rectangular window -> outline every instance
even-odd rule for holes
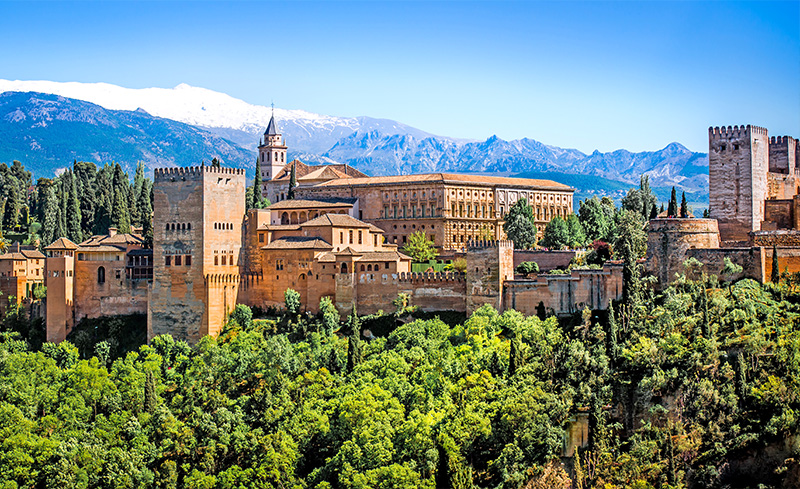
[[[218,265],[219,259],[218,255],[215,254],[214,259],[214,265]]]
[[[170,265],[171,267],[171,256],[167,255],[166,257],[165,255],[165,266],[169,267]]]
[[[264,242],[264,235],[263,233],[259,233],[259,242],[262,243]]]
[[[390,267],[390,262],[385,262],[385,269],[389,269]]]
[[[221,265],[225,266],[226,264],[227,266],[227,255],[222,254],[222,260]]]
[[[118,281],[121,277],[121,270],[117,269],[116,271],[115,269],[115,277]]]
[[[349,230],[349,244],[353,244],[353,230]]]
[[[362,244],[362,232],[360,229],[358,232],[358,244]]]
[[[185,265],[187,266],[191,266],[191,255],[186,255],[185,258]]]
[[[175,266],[181,266],[182,262],[182,255],[176,255],[175,258]]]
[[[340,232],[340,241],[339,239],[340,244],[344,244],[344,233],[342,232]]]

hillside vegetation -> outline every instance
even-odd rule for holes
[[[333,334],[338,322],[331,310],[321,318],[298,319],[293,313],[281,320],[252,320],[248,308],[239,305],[220,338],[206,337],[193,348],[164,335],[112,362],[99,346],[100,357],[82,358],[69,341],[32,351],[20,333],[4,333],[0,345],[0,484],[4,487],[244,487],[287,488],[579,487],[583,488],[796,487],[800,480],[798,422],[800,383],[800,289],[788,279],[777,287],[746,280],[730,285],[703,274],[697,280],[681,279],[662,295],[638,294],[607,317],[588,312],[565,323],[483,307],[461,324],[450,326],[438,319],[416,320],[390,328],[386,335],[367,342],[352,332],[362,330],[355,316]],[[561,465],[565,429],[577,413],[588,413],[590,442]],[[22,330],[7,321],[4,328]]]

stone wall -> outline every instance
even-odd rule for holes
[[[723,241],[745,241],[749,232],[758,230],[764,218],[763,202],[767,197],[767,174],[769,170],[769,139],[766,129],[755,126],[742,126],[709,128],[709,211],[711,217],[717,219],[720,236]]]
[[[743,272],[729,279],[737,280],[741,278],[751,278],[763,283],[765,278],[765,256],[764,249],[760,247],[752,247],[750,248],[728,248],[706,249],[693,249],[687,250],[687,258],[692,257],[704,264],[703,271],[709,274],[721,276],[721,271],[724,266],[724,259],[727,258],[736,264],[742,266]]]
[[[800,272],[800,247],[777,247],[779,273],[796,273]],[[764,262],[764,275],[767,279],[771,278],[773,258],[773,248],[764,248],[765,259]]]
[[[514,280],[505,283],[503,293],[504,297],[503,302],[504,308],[516,310],[527,315],[537,314],[537,308],[541,302],[546,311],[561,315],[568,315],[581,311],[585,307],[594,310],[604,310],[608,308],[610,301],[620,299],[622,292],[622,264],[608,261],[602,269],[573,270],[569,275],[539,275],[533,280]]]
[[[676,274],[684,272],[683,262],[687,257],[687,251],[694,249],[701,249],[720,248],[720,234],[717,228],[717,221],[713,219],[701,219],[659,218],[650,220],[648,224],[648,234],[646,268],[658,278],[660,288],[664,288],[674,279]]]
[[[85,318],[94,318],[104,316],[135,314],[143,314],[147,312],[148,302],[148,280],[127,280],[125,270],[125,254],[121,251],[122,259],[118,260],[75,260],[74,291],[74,314],[76,323]],[[98,271],[102,266],[104,270],[104,280],[101,284],[98,279]]]
[[[761,226],[761,231],[766,231],[784,229],[792,229],[794,224],[794,201],[791,199],[784,199],[780,200],[769,200],[765,201],[765,216]]]
[[[57,343],[65,340],[67,335],[72,329],[74,325],[74,267],[75,257],[65,254],[57,256],[50,256],[46,258],[46,284],[47,289],[46,300],[46,333],[47,341]]]
[[[751,234],[753,246],[773,247],[771,246],[794,247],[800,247],[800,230],[779,230],[775,231],[760,231]]]
[[[769,140],[769,172],[793,175],[796,167],[796,140],[789,136],[781,136],[773,137]]]
[[[514,279],[514,254],[513,243],[509,241],[497,241],[493,242],[474,242],[469,244],[466,255],[467,266],[466,271],[466,311],[468,315],[472,313],[483,305],[488,304],[498,310],[503,310],[503,283]]]
[[[520,263],[530,261],[536,262],[539,266],[540,274],[555,269],[566,269],[577,252],[567,250],[559,251],[519,250],[514,250],[514,267],[516,268]]]

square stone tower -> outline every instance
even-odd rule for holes
[[[709,171],[710,217],[718,220],[721,241],[747,241],[749,232],[760,230],[762,220],[764,220],[764,201],[767,199],[770,143],[767,129],[748,125],[729,127],[709,127]]]
[[[503,296],[503,287],[505,282],[514,279],[514,247],[511,241],[504,240],[500,241],[484,241],[468,242],[466,256],[467,267],[466,272],[466,303],[467,315],[470,315],[486,303],[499,311],[504,311]]]
[[[207,334],[216,335],[221,330],[227,314],[235,307],[240,274],[239,265],[242,243],[242,224],[245,212],[245,172],[241,169],[202,166],[198,167],[157,169],[154,172],[154,198],[153,281],[150,291],[148,315],[148,339],[161,334],[170,334],[175,338],[194,344]]]

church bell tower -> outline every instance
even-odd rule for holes
[[[262,197],[267,197],[267,187],[266,183],[273,179],[282,170],[286,164],[287,145],[285,147],[282,135],[278,132],[273,113],[259,147],[259,167],[261,174],[262,185],[261,192]]]

